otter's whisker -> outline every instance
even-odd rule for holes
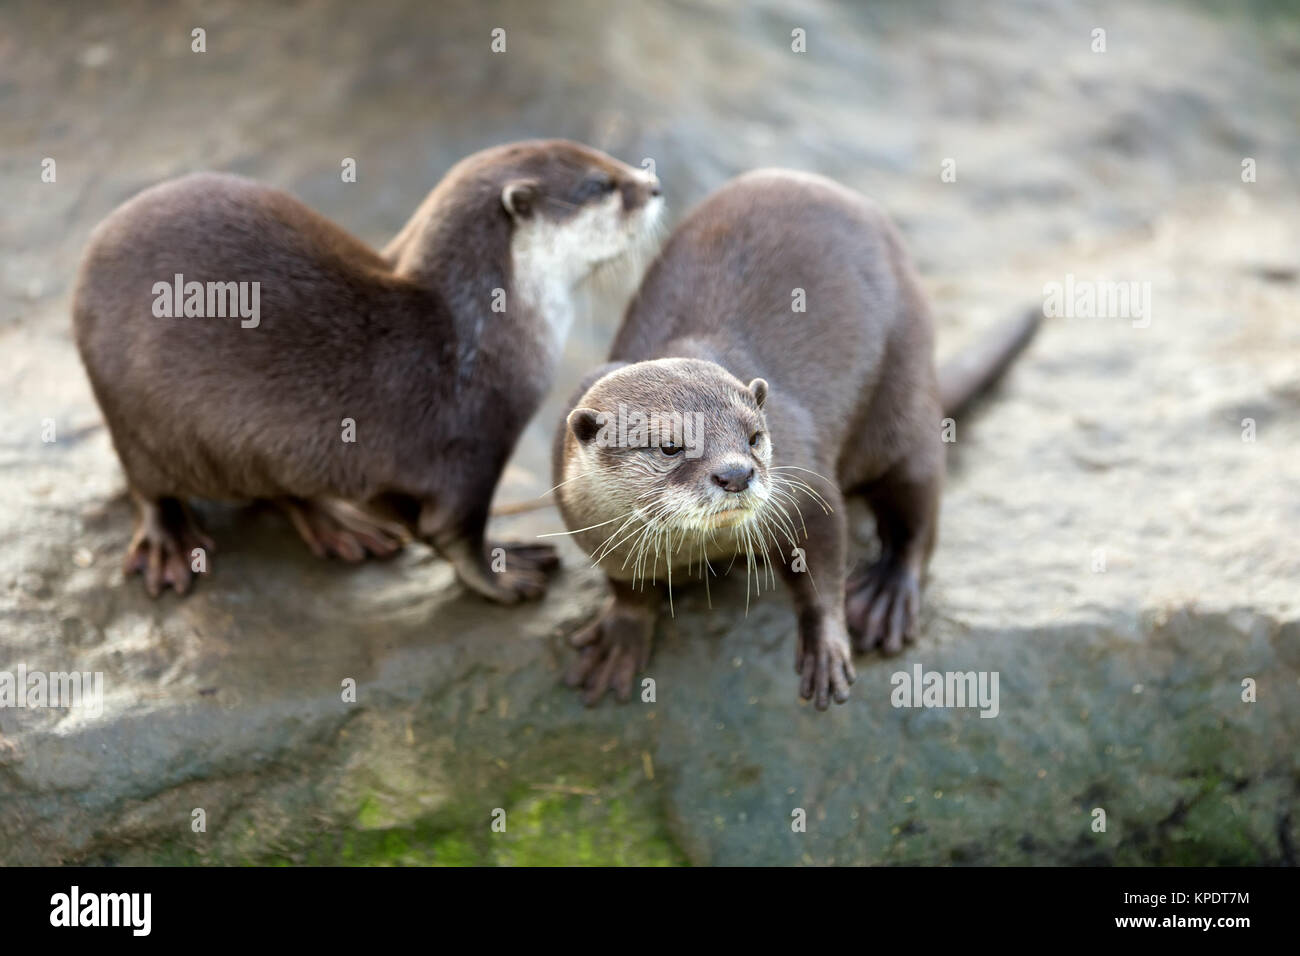
[[[795,511],[799,519],[803,538],[806,539],[808,534],[802,511],[799,507],[797,502],[791,494],[783,489],[778,488],[774,485],[772,489],[772,494],[780,500],[788,501]]]
[[[770,527],[765,516],[761,513],[757,515],[758,531],[757,537],[763,552],[764,559],[767,569],[771,590],[776,590],[776,579],[772,560],[768,548],[767,537],[770,533]]]
[[[544,533],[536,535],[538,538],[577,534],[603,526],[625,518],[629,515],[634,513],[635,509],[632,511],[600,523],[583,528],[577,529],[570,531]]]
[[[699,535],[702,571],[701,571],[706,587],[706,603],[710,610],[712,609],[711,600],[711,593],[709,577],[712,570],[707,557],[707,545],[704,535]]]
[[[773,488],[779,484],[788,491],[803,491],[819,505],[826,514],[830,514],[832,510],[828,502],[814,489],[806,483],[798,479],[794,479],[784,476],[769,475],[769,477],[773,482]]]
[[[769,522],[770,526],[780,531],[789,541],[792,547],[796,547],[795,532],[783,505],[777,500],[772,500],[770,508],[765,508],[761,514],[762,519]]]
[[[769,555],[767,546],[770,540],[771,548],[779,557],[780,553],[779,544],[776,531],[773,526],[770,513],[763,513],[759,515],[765,559],[768,563],[769,579],[772,589],[775,590],[777,583],[775,567],[775,563]]]
[[[649,510],[638,508],[632,510],[632,516],[610,537],[615,537],[629,524],[635,522],[639,518],[643,519],[641,527],[635,528],[620,540],[611,545],[606,551],[606,555],[616,549],[639,531],[643,531],[647,524],[653,524],[667,509],[661,505],[653,507]]]
[[[638,515],[638,509],[634,509],[632,513],[626,519],[610,536],[606,538],[598,548],[594,549],[593,553],[595,560],[593,567],[610,554],[618,545],[609,543],[622,532],[627,526],[635,521]]]
[[[597,561],[602,560],[619,547],[626,538],[614,541],[628,526],[635,523],[639,515],[634,513],[623,522],[605,541],[597,551]],[[628,534],[635,534],[639,527]]]
[[[611,552],[625,541],[632,539],[632,543],[629,548],[622,567],[626,568],[629,561],[633,561],[633,581],[634,585],[638,576],[638,569],[642,567],[642,544],[646,536],[657,529],[656,520],[664,510],[661,506],[656,512],[646,516],[642,526],[630,532],[616,544],[610,548]]]
[[[596,471],[576,475],[563,481],[537,496],[541,498],[556,491],[560,487],[564,486],[570,482],[596,474]]]
[[[771,466],[768,471],[799,470],[811,474],[827,482],[828,486],[835,487],[837,484],[827,477],[809,469],[800,466],[786,465]]]
[[[750,602],[750,579],[753,572],[754,559],[752,545],[747,527],[742,524],[741,528],[744,535],[745,542],[746,564],[746,598],[745,615],[747,618]]]
[[[652,569],[652,575],[656,572],[658,560],[658,541],[662,533],[661,519],[671,514],[676,517],[670,505],[662,505],[649,516],[645,525],[638,533],[634,531],[628,537],[636,535],[623,566],[627,567],[627,561],[635,556],[633,567],[634,584],[638,577],[644,582],[644,563],[652,541],[655,545],[655,565]],[[657,583],[653,576],[652,583]]]
[[[629,525],[642,515],[639,509],[634,509],[633,513],[606,541],[599,550],[596,560],[596,564],[608,556],[626,541],[650,528],[656,519],[665,509],[661,507],[647,515],[644,514],[645,522],[640,528],[635,528],[622,538],[615,542],[609,543]],[[629,551],[629,558],[636,553],[635,544]],[[627,565],[626,558],[623,567]]]
[[[811,565],[809,565],[805,573],[807,573],[810,581],[813,585],[815,594],[820,594],[819,589],[816,583],[815,577],[812,572]]]
[[[578,204],[562,200],[552,196],[544,196],[543,200],[549,203],[571,209],[579,208]]]
[[[671,548],[671,526],[668,527],[668,538],[665,548],[665,560],[667,567],[667,586],[670,609],[670,616],[675,618],[675,612],[673,603],[672,582],[672,559],[669,551]]]
[[[805,482],[784,476],[777,476],[776,480],[788,491],[800,491],[804,493],[816,503],[829,514],[829,503],[813,488]]]
[[[822,495],[801,479],[769,474],[769,478],[775,483],[779,483],[788,488],[803,490],[820,505],[827,514],[831,513],[830,505]]]

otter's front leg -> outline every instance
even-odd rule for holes
[[[432,501],[421,506],[418,522],[419,536],[453,565],[458,578],[463,585],[489,599],[504,604],[539,598],[546,592],[548,574],[559,566],[559,559],[553,546],[541,544],[486,542],[485,535],[490,505],[485,502],[457,515]]]
[[[920,453],[906,459],[863,489],[874,515],[881,547],[880,559],[847,582],[846,617],[858,652],[878,647],[883,654],[894,655],[916,639],[921,590],[925,569],[935,542],[942,472],[942,465],[934,466],[932,454]]]
[[[588,707],[598,703],[609,689],[613,689],[621,702],[629,701],[635,676],[648,666],[655,623],[661,598],[659,586],[643,584],[640,590],[627,583],[610,579],[612,596],[598,617],[573,634],[568,640],[581,651],[564,678],[568,686],[581,689],[583,701]]]
[[[806,538],[797,542],[798,549],[781,563],[781,573],[792,594],[798,619],[795,669],[800,678],[800,695],[804,700],[812,699],[818,710],[826,711],[831,700],[842,704],[848,700],[851,685],[856,678],[844,616],[844,592],[846,529],[843,502],[838,490],[820,481],[818,490],[829,513],[805,493],[796,498],[803,523],[796,516],[793,525],[800,530],[807,528]],[[786,539],[782,544],[783,549],[793,550]]]

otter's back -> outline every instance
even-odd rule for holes
[[[242,456],[248,495],[264,491],[280,479],[269,473],[284,466],[286,443],[320,442],[319,450],[301,449],[295,460],[319,458],[335,453],[341,416],[361,417],[375,403],[367,388],[375,340],[397,334],[391,322],[409,296],[376,253],[289,195],[236,176],[198,173],[152,187],[118,208],[93,233],[79,274],[73,308],[76,339],[92,385],[125,462],[147,442],[155,459],[191,454],[188,471],[202,485],[204,465]],[[184,314],[193,289],[199,289],[202,315]],[[212,466],[214,486],[230,482]]]
[[[895,230],[880,210],[863,196],[818,175],[778,170],[764,170],[741,176],[705,199],[678,228],[646,276],[612,348],[611,360],[636,361],[684,352],[713,359],[743,381],[761,375],[772,385],[774,401],[791,394],[826,421],[846,422],[857,417],[880,374],[886,354],[908,324],[929,321],[908,307],[912,273]]]

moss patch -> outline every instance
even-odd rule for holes
[[[327,832],[290,857],[290,862],[320,865],[496,865],[531,866],[610,865],[650,866],[683,865],[687,860],[670,838],[658,810],[655,788],[637,775],[629,772],[616,782],[600,787],[578,786],[563,780],[517,792],[504,807],[504,830],[493,831],[491,817],[474,821],[421,820],[409,825],[378,830],[369,828],[370,802],[364,800],[357,816],[358,828]]]

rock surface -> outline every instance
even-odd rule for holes
[[[0,863],[316,862],[321,863],[1296,863],[1300,777],[1300,294],[1300,197],[1293,164],[1300,153],[1300,29],[1294,16],[1151,4],[878,5],[868,12],[817,2],[792,15],[779,3],[574,5],[320,2],[252,11],[10,5],[0,12],[0,490],[0,670],[102,671],[104,713],[0,708]],[[280,185],[376,244],[390,236],[452,161],[479,147],[534,134],[590,141],[632,162],[654,157],[675,214],[746,168],[780,164],[824,172],[882,200],[899,221],[927,280],[946,354],[1065,277],[1151,283],[1152,320],[1054,318],[1002,387],[959,426],[919,643],[898,659],[862,658],[851,703],[821,715],[796,701],[792,611],[779,591],[746,605],[744,581],[679,593],[650,665],[658,701],[586,710],[557,683],[568,655],[562,636],[599,607],[602,582],[574,549],[544,602],[518,609],[493,608],[459,591],[447,566],[417,547],[390,563],[351,568],[315,561],[278,516],[250,508],[207,505],[201,513],[218,543],[213,572],[188,599],[151,601],[117,570],[131,527],[121,474],[69,337],[70,284],[89,229],[118,203],[157,179],[200,168],[232,169]],[[618,314],[600,301],[571,339],[561,382],[522,442],[497,498],[517,502],[545,491],[549,435],[575,379],[604,353]],[[999,673],[1000,713],[892,707],[891,675],[913,669]],[[497,522],[503,538],[560,529],[549,509]],[[507,53],[488,53],[490,29],[507,29]],[[339,182],[342,158],[357,159],[358,182]],[[860,513],[858,557],[869,555],[870,525]],[[791,29],[807,30],[808,53],[790,52]],[[207,53],[189,51],[194,26],[207,29]],[[57,182],[41,183],[41,158],[57,160]],[[1107,29],[1107,53],[1091,52],[1093,28]],[[944,159],[956,159],[957,182],[939,181]],[[345,678],[359,686],[355,705],[340,700]],[[1257,161],[1257,182],[1242,183],[1244,158]]]

